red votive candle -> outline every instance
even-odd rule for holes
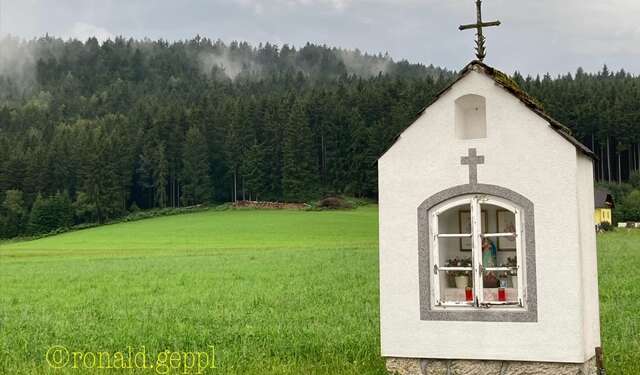
[[[506,301],[506,292],[505,288],[499,288],[498,291],[498,301],[502,302]]]
[[[466,301],[470,302],[473,301],[473,293],[472,288],[468,287],[467,287],[465,292],[466,296]]]

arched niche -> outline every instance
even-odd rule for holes
[[[486,104],[486,99],[482,96],[473,94],[469,94],[458,98],[455,102],[455,134],[458,139],[479,139],[487,137]]]

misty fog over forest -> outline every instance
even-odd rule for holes
[[[26,41],[7,36],[0,43],[0,237],[46,232],[57,227],[110,220],[140,209],[186,206],[243,199],[303,202],[337,194],[375,198],[377,194],[376,160],[427,103],[454,78],[460,66],[443,68],[394,60],[391,56],[310,44],[299,47],[221,41],[198,37],[183,41],[117,39],[100,43],[94,38],[83,41],[46,37]],[[581,70],[557,77],[532,77],[509,71],[517,84],[542,102],[547,112],[571,128],[575,136],[600,156],[595,174],[600,181],[621,182],[631,179],[640,167],[640,78],[621,71],[612,73],[605,67],[593,74]],[[57,219],[33,220],[33,215],[51,209]]]

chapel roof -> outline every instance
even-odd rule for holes
[[[545,112],[540,102],[532,97],[519,87],[520,86],[506,74],[496,69],[489,66],[478,60],[474,60],[464,67],[453,81],[437,94],[431,102],[421,110],[417,114],[416,118],[420,116],[433,104],[452,87],[459,81],[465,77],[472,71],[483,73],[493,79],[495,83],[517,98],[532,111],[549,123],[552,129],[577,148],[576,149],[592,159],[597,159],[596,155],[590,149],[575,138],[572,134],[569,128],[553,118]],[[398,135],[393,143],[397,141],[400,135]]]
[[[594,200],[595,208],[615,208],[615,205],[612,196],[609,191],[603,188],[599,188],[597,187],[594,192]]]

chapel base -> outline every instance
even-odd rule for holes
[[[580,364],[568,363],[530,362],[502,361],[458,360],[439,360],[404,358],[386,358],[386,367],[389,374],[396,375],[598,375],[595,357],[585,363]]]

